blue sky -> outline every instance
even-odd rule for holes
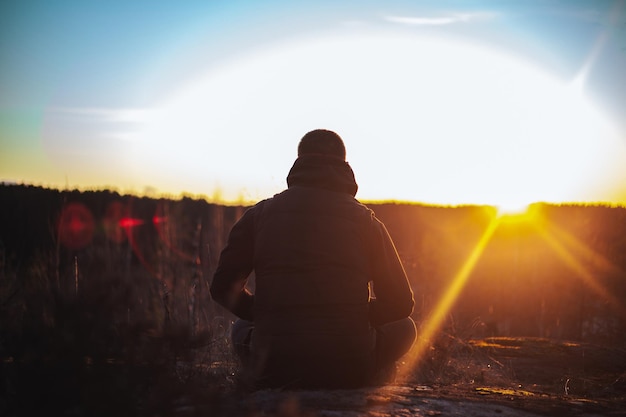
[[[146,187],[174,194],[181,192],[230,194],[254,200],[278,190],[284,185],[281,173],[293,160],[282,163],[269,160],[278,169],[259,176],[253,162],[245,159],[249,174],[228,171],[201,174],[204,165],[187,162],[199,143],[170,138],[182,147],[178,148],[162,139],[154,144],[166,155],[138,156],[133,134],[145,128],[146,114],[179,104],[193,80],[203,80],[199,86],[221,70],[247,78],[244,68],[263,68],[265,60],[292,53],[312,46],[316,39],[354,39],[358,36],[376,41],[378,35],[381,39],[444,40],[446,44],[473,45],[512,57],[564,83],[579,83],[587,101],[608,120],[622,144],[626,139],[626,1],[448,1],[426,2],[404,1],[377,2],[197,1],[110,1],[106,2],[84,1],[3,1],[0,10],[0,179],[55,186],[106,187],[142,192]],[[238,146],[255,148],[251,138],[241,139],[242,134],[270,142],[295,144],[308,127],[304,125],[296,135],[296,130],[236,130],[239,136],[231,138],[220,129],[221,141],[208,141],[200,151],[218,155],[216,159],[238,161],[227,145],[222,154],[219,143],[241,141]],[[618,184],[600,193],[574,194],[570,197],[621,201],[626,174],[618,168],[610,172]],[[446,203],[473,197],[456,198],[452,188],[447,196],[421,190],[425,201]],[[413,196],[388,194],[373,187],[365,198],[420,198],[420,190]],[[369,76],[370,84],[378,86],[391,76],[378,69]],[[242,108],[242,123],[264,109]],[[233,97],[247,103],[258,99],[238,90]],[[262,114],[277,126],[284,122],[278,114]],[[165,175],[153,175],[154,166],[161,167],[171,165]],[[350,161],[365,171],[373,171],[362,159]],[[356,144],[355,157],[373,158]],[[274,92],[284,89],[279,78],[272,78]],[[197,107],[214,105],[195,96]],[[282,111],[290,119],[288,112],[299,107],[297,101]],[[346,125],[343,132],[359,132],[359,128]],[[349,146],[361,139],[343,136]],[[390,116],[397,124],[401,108]],[[481,194],[471,203],[490,200]],[[316,75],[303,74],[302,84]],[[360,43],[345,43],[347,51]],[[267,187],[257,180],[265,174]],[[224,77],[225,83],[243,84]],[[459,49],[445,49],[453,56]],[[161,112],[159,117],[168,117],[173,113]],[[549,193],[536,196],[549,200]],[[227,111],[239,108],[234,103]],[[426,145],[419,152],[429,152]],[[351,63],[337,60],[345,66]]]

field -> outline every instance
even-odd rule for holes
[[[207,289],[228,232],[245,208],[218,205],[188,198],[177,200],[140,198],[109,192],[56,191],[34,187],[2,185],[0,220],[0,415],[56,415],[399,415],[403,414],[448,415],[486,405],[493,408],[476,410],[477,415],[531,412],[542,415],[625,415],[626,378],[626,209],[620,207],[536,204],[525,216],[498,217],[492,207],[438,207],[403,204],[369,205],[386,224],[396,244],[417,298],[414,317],[420,328],[420,355],[399,365],[398,385],[385,389],[359,390],[348,393],[244,393],[238,388],[238,365],[230,351],[228,332],[234,317],[212,302]]]

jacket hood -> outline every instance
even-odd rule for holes
[[[297,158],[292,167],[287,177],[287,181],[288,187],[299,186],[318,188],[338,192],[347,193],[354,197],[358,189],[355,179],[353,171],[347,162],[341,159],[336,157],[318,154],[306,154]]]

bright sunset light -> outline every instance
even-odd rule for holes
[[[419,7],[390,3],[383,8],[352,5],[341,9],[304,5],[265,8],[212,6],[175,9],[161,4],[149,13],[139,8],[95,11],[62,1],[57,7],[15,11],[3,61],[0,130],[1,147],[0,180],[60,187],[113,188],[124,192],[177,195],[184,193],[209,196],[223,201],[254,202],[284,189],[286,175],[295,158],[298,139],[315,127],[336,130],[346,141],[349,162],[355,170],[361,201],[400,200],[439,204],[489,204],[512,212],[535,201],[624,203],[626,199],[626,129],[620,117],[626,110],[622,80],[626,58],[620,36],[621,7],[588,3],[557,8],[489,3],[467,8],[443,4]],[[28,13],[43,21],[58,22],[41,32]],[[107,36],[104,27],[118,27],[119,37]],[[96,14],[101,20],[86,24]]]
[[[199,193],[209,184],[223,184],[227,189],[223,197],[234,200],[239,194],[254,198],[271,195],[284,187],[284,177],[294,157],[297,140],[304,132],[317,127],[333,128],[343,136],[360,186],[360,199],[390,199],[448,204],[485,203],[513,209],[535,201],[572,201],[593,198],[594,188],[610,179],[611,157],[624,152],[611,123],[574,87],[508,54],[459,40],[402,36],[391,33],[341,31],[311,38],[297,39],[260,49],[188,83],[158,109],[134,145],[137,165],[161,176],[154,179],[157,183],[185,179],[188,188]],[[186,153],[183,166],[166,167],[172,154]]]

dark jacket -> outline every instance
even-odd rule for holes
[[[321,155],[305,155],[296,160],[287,178],[288,189],[250,208],[234,226],[221,256],[211,287],[212,297],[241,318],[255,322],[252,346],[254,374],[260,386],[345,387],[364,385],[373,366],[375,336],[373,328],[378,325],[404,318],[410,315],[414,306],[413,295],[403,268],[388,232],[371,210],[354,199],[357,189],[352,170],[344,160]],[[254,296],[244,288],[248,277],[253,270],[256,277]],[[371,297],[370,282],[377,298]]]

